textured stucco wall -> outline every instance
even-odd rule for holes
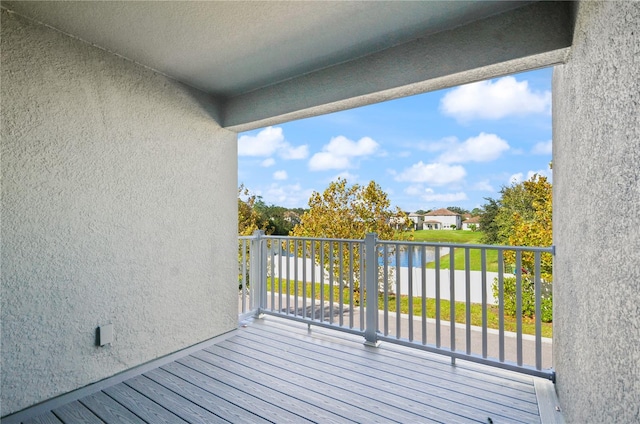
[[[237,170],[235,133],[219,127],[218,109],[213,99],[165,77],[68,36],[2,10],[1,46],[2,152],[2,290],[1,294],[2,340],[1,415],[5,415],[233,329],[237,324],[236,252],[237,238]],[[96,326],[113,322],[116,341],[103,349],[93,346]]]
[[[557,390],[566,420],[572,423],[640,423],[640,6],[639,2],[581,2],[578,8],[573,48],[567,64],[556,68],[554,74],[553,122],[554,132],[554,240],[556,247],[554,275],[554,358],[557,375]]]

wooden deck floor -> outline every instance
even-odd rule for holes
[[[540,417],[533,377],[460,361],[452,367],[448,358],[404,347],[387,344],[377,348],[363,346],[363,338],[315,327],[309,333],[306,325],[268,317],[242,328],[233,336],[219,343],[25,421],[29,423],[185,423],[214,423],[221,422],[244,423],[302,423],[306,422],[337,423],[355,422],[444,423],[540,423]]]

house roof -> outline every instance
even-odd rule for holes
[[[523,70],[562,63],[571,45],[570,6],[563,2],[501,1],[345,2],[287,2],[201,1],[195,2],[83,1],[1,1],[2,7],[131,60],[207,93],[220,104],[219,119],[224,127],[240,131],[456,85]]]
[[[476,216],[469,218],[464,221],[464,223],[469,224],[475,223],[479,223],[480,222],[480,218],[479,216]]]
[[[430,212],[425,215],[428,216],[460,216],[459,214],[451,211],[445,208],[441,208]]]

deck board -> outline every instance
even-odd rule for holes
[[[386,358],[375,360],[360,357],[357,351],[353,352],[336,351],[322,346],[292,342],[288,342],[288,352],[294,354],[291,360],[301,362],[310,361],[315,367],[323,367],[328,372],[336,368],[342,368],[340,372],[358,371],[363,377],[370,376],[378,380],[383,379],[395,386],[398,376],[403,376],[402,385],[413,390],[425,389],[432,393],[441,392],[447,398],[453,393],[472,396],[490,403],[503,405],[508,409],[517,409],[521,411],[537,414],[536,396],[533,390],[522,391],[518,389],[502,386],[493,382],[487,383],[477,379],[471,379],[468,373],[464,375],[460,375],[447,363],[448,371],[444,372],[433,372],[429,364],[413,364],[409,367],[403,362]],[[277,348],[277,342],[270,338],[257,339],[254,334],[243,332],[231,343],[240,343],[239,339],[246,338],[242,343],[256,350],[263,349],[269,350],[261,345]],[[532,378],[527,377],[531,386]]]
[[[478,400],[474,408],[466,407],[464,388],[460,383],[456,387],[444,389],[436,385],[427,384],[418,372],[410,379],[401,382],[396,379],[395,374],[381,370],[379,367],[373,368],[360,365],[354,361],[332,357],[322,354],[325,357],[321,360],[305,354],[309,349],[289,349],[294,356],[285,360],[276,357],[278,350],[267,345],[268,341],[249,343],[233,351],[249,357],[266,361],[283,366],[293,363],[300,372],[312,371],[320,377],[326,374],[339,374],[341,380],[349,382],[349,389],[376,399],[382,394],[381,402],[390,403],[388,407],[398,404],[403,408],[425,418],[459,420],[463,418],[474,419],[480,409],[491,415],[499,415],[517,423],[523,415],[533,417],[537,416],[537,408],[535,404],[524,403],[524,409],[519,403],[517,398],[508,398],[514,404],[512,408],[506,406],[504,398],[498,402],[487,399],[487,392],[477,392],[472,395]],[[433,408],[425,411],[424,404],[428,404]],[[449,413],[454,410],[456,414]],[[419,402],[414,400],[419,397]]]
[[[278,350],[256,346],[248,346],[244,349],[233,349],[233,351],[258,360],[262,354],[262,361],[282,367],[289,367],[292,371],[303,374],[314,380],[326,379],[325,375],[333,375],[334,379],[329,390],[344,389],[338,392],[353,403],[354,398],[363,398],[364,402],[360,404],[365,407],[373,401],[380,404],[378,409],[389,411],[397,409],[398,418],[406,422],[425,421],[442,419],[455,420],[473,419],[469,415],[449,413],[456,404],[445,399],[434,397],[427,393],[418,393],[409,388],[390,384],[385,379],[371,377],[351,371],[347,368],[337,368],[329,365],[298,357],[283,359],[276,357]],[[433,408],[424,409],[424,403],[429,403]],[[420,401],[415,401],[416,396],[421,396]],[[412,414],[401,413],[405,411]]]
[[[101,424],[104,422],[78,401],[74,401],[60,407],[53,411],[58,418],[63,422],[73,422],[91,424]]]
[[[347,420],[333,412],[330,408],[324,408],[320,405],[302,400],[297,397],[288,396],[288,390],[283,390],[277,382],[269,385],[265,385],[268,381],[264,379],[259,379],[255,381],[245,375],[241,376],[192,357],[182,359],[179,363],[192,368],[213,378],[219,378],[226,383],[246,393],[251,393],[272,404],[280,406],[290,412],[305,417],[312,421],[321,422],[349,423],[353,421]]]
[[[28,420],[24,421],[24,424],[63,424],[50,410],[49,412],[36,416]]]
[[[487,373],[487,368],[483,366],[475,367],[482,370],[481,372],[473,371],[474,367],[455,368],[451,367],[448,358],[438,355],[421,355],[410,347],[412,354],[408,355],[399,354],[394,350],[383,349],[376,349],[374,355],[370,351],[363,351],[358,355],[368,360],[372,360],[397,367],[413,369],[409,364],[416,365],[427,375],[436,379],[441,378],[451,379],[458,376],[462,378],[466,385],[500,393],[502,389],[507,387],[530,394],[532,399],[535,393],[532,383],[532,377],[526,375],[514,373],[502,374],[498,373],[495,377]],[[268,327],[254,328],[248,328],[240,336],[247,337],[258,332],[258,337],[268,343],[272,338],[265,338],[264,331],[274,335],[276,339],[286,335],[301,340],[304,344],[296,344],[300,346],[316,345],[322,346],[320,333],[325,334],[327,330],[322,329],[314,330],[314,338],[310,338],[305,334],[300,339],[300,333],[294,335],[291,330],[277,325],[269,325]],[[332,348],[332,355],[339,357],[351,357],[351,352],[343,349],[336,349],[337,341],[335,341],[327,347]],[[520,392],[514,394],[520,397]]]
[[[172,413],[161,405],[151,400],[123,383],[117,385],[104,390],[104,392],[128,409],[134,412],[144,420],[149,423],[167,424],[176,423],[186,423],[186,421],[181,419],[177,415]]]
[[[195,412],[202,417],[202,422],[221,422],[228,421],[236,423],[264,423],[269,422],[261,419],[249,411],[219,397],[213,396],[209,393],[166,372],[156,370],[145,374],[146,377],[150,379],[159,386],[157,391],[164,387],[176,393],[180,393],[185,399],[209,411],[211,414]],[[198,421],[188,417],[183,417],[191,422]],[[194,405],[186,408],[195,410]],[[215,417],[210,415],[215,413]]]
[[[476,386],[484,390],[489,390],[493,393],[499,393],[519,397],[524,393],[528,393],[533,396],[534,390],[530,388],[532,379],[526,376],[526,383],[516,382],[509,382],[504,379],[498,378],[493,379],[485,378],[486,374],[478,375],[463,369],[452,369],[450,363],[442,362],[443,358],[438,362],[428,361],[408,363],[406,357],[396,358],[384,355],[382,350],[373,354],[368,351],[358,351],[356,355],[351,351],[333,349],[312,343],[291,341],[286,344],[296,350],[301,354],[307,356],[313,352],[324,351],[328,357],[366,366],[372,362],[376,363],[377,369],[383,369],[395,375],[398,371],[402,372],[407,370],[411,373],[418,371],[423,375],[435,379],[446,378],[448,382],[461,382],[466,386]],[[243,332],[238,337],[260,342],[273,346],[277,343],[274,339],[248,332]],[[279,333],[280,338],[288,333]]]
[[[102,391],[86,397],[79,401],[101,419],[106,422],[118,422],[124,424],[132,424],[145,423],[142,419],[134,414],[111,398]]]
[[[298,415],[276,405],[286,403],[289,399],[283,396],[278,397],[264,391],[258,392],[261,397],[255,397],[256,388],[249,388],[245,392],[233,386],[233,381],[222,382],[212,377],[180,364],[174,363],[168,365],[162,369],[146,374],[153,378],[158,373],[163,372],[176,378],[180,378],[192,384],[199,390],[195,396],[202,396],[202,406],[209,403],[218,404],[218,398],[235,403],[240,407],[255,414],[254,422],[269,421],[268,417],[277,416],[280,423],[291,423],[312,422],[304,418],[305,411],[302,407],[298,409]]]
[[[229,370],[235,373],[247,376],[255,381],[267,378],[274,387],[298,399],[321,406],[328,410],[332,410],[337,414],[345,418],[353,420],[355,419],[367,422],[387,422],[391,421],[402,422],[402,417],[386,418],[376,413],[367,410],[362,398],[353,398],[348,401],[343,397],[347,392],[341,391],[326,383],[313,381],[300,375],[285,370],[272,367],[263,362],[245,358],[240,355],[233,355],[233,360],[227,359],[229,355],[225,349],[214,347],[215,353],[205,352],[197,352],[193,356],[199,359]],[[372,402],[372,409],[380,407]],[[332,379],[334,376],[325,376]],[[397,415],[390,412],[392,416]]]
[[[44,409],[22,422],[51,424],[83,422],[128,423],[302,423],[405,422],[426,423],[541,423],[533,377],[460,360],[453,367],[448,357],[386,342],[377,348],[365,346],[362,337],[325,328],[312,327],[310,332],[306,325],[268,316],[240,329],[235,335],[179,358],[154,369],[147,367],[141,374],[73,401],[43,414]]]

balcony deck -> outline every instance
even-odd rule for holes
[[[30,423],[104,422],[109,423],[196,423],[325,422],[478,423],[538,423],[553,418],[553,396],[549,397],[550,382],[534,377],[458,360],[454,367],[446,357],[388,343],[376,348],[365,346],[361,337],[316,327],[308,331],[307,325],[271,317],[253,322],[225,340],[68,403],[24,421]]]

